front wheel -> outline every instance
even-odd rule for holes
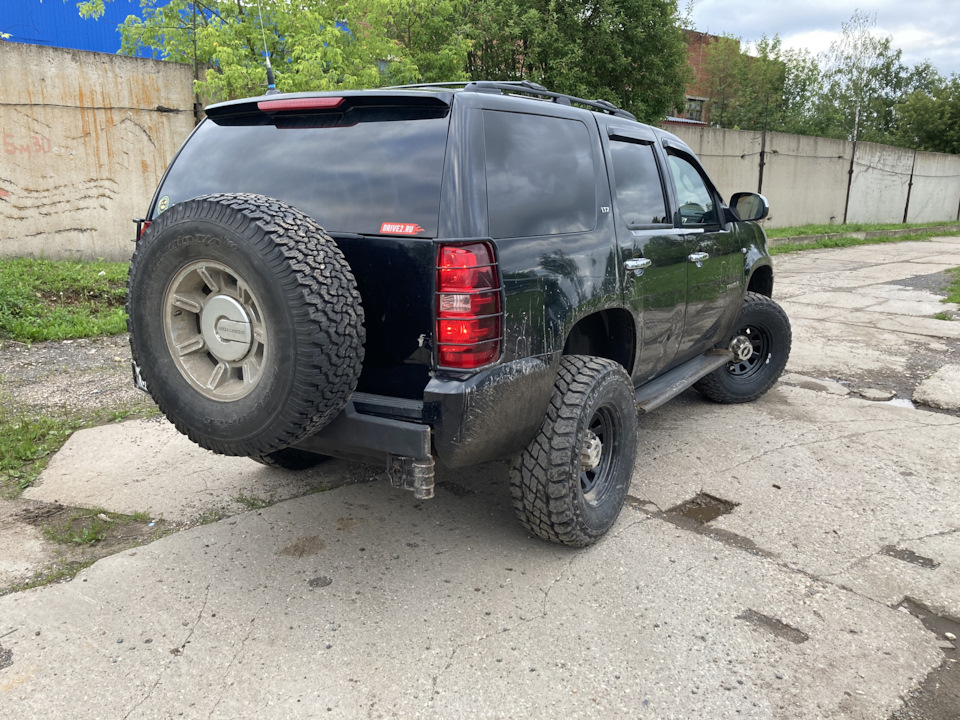
[[[753,401],[765,394],[778,380],[786,365],[791,348],[792,336],[789,320],[782,308],[770,298],[757,293],[748,292],[736,323],[735,328],[726,345],[734,354],[734,359],[723,367],[699,380],[694,386],[704,397],[719,403],[740,403]]]
[[[511,491],[517,516],[525,528],[543,539],[576,547],[584,547],[594,543],[613,525],[621,510],[628,490],[636,456],[637,412],[632,382],[622,366],[611,360],[585,356],[564,356],[561,361],[553,394],[540,430],[524,451],[514,458],[510,473]]]

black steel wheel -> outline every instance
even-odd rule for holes
[[[693,386],[708,399],[722,403],[739,403],[753,401],[765,394],[777,381],[784,369],[791,349],[792,335],[789,319],[779,305],[766,296],[751,292],[747,294],[733,332],[725,345],[734,353],[734,359],[725,366],[702,378]]]
[[[543,539],[576,547],[583,547],[594,543],[608,531],[620,513],[628,490],[636,454],[637,413],[632,382],[622,366],[611,360],[585,356],[567,356],[562,358],[550,404],[539,433],[513,461],[510,476],[513,501],[518,518],[525,528]]]
[[[157,405],[180,431],[205,448],[225,455],[268,456],[319,430],[338,414],[355,388],[363,362],[363,314],[355,279],[341,251],[311,217],[278,200],[251,194],[216,194],[193,199],[170,207],[153,222],[137,244],[128,276],[127,314],[133,360]]]

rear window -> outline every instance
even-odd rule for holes
[[[282,200],[312,216],[326,231],[368,234],[402,234],[436,238],[438,226],[441,180],[448,124],[447,117],[390,120],[379,116],[378,121],[338,127],[276,127],[270,124],[243,124],[235,116],[221,125],[210,118],[203,122],[177,158],[158,192],[158,207],[163,209],[194,197],[215,192],[257,193]],[[257,115],[250,115],[251,122],[258,122]]]

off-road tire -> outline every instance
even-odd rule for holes
[[[622,366],[608,359],[573,355],[562,357],[551,399],[540,430],[527,447],[513,459],[510,474],[511,492],[516,513],[524,528],[543,539],[576,547],[592,545],[614,524],[624,504],[635,462],[637,434],[637,412],[632,382]],[[599,464],[593,472],[583,470],[581,456],[590,428],[598,429],[601,424],[603,452]]]
[[[127,314],[133,360],[154,401],[179,430],[202,447],[224,455],[265,456],[305,438],[330,422],[341,410],[355,388],[363,362],[363,313],[355,279],[340,249],[312,218],[281,201],[253,194],[212,194],[174,205],[156,218],[137,243],[128,278]]]
[[[754,348],[754,354],[746,361],[733,361],[696,382],[694,386],[703,396],[715,402],[727,404],[750,402],[762,396],[777,382],[787,362],[791,348],[792,334],[788,317],[781,307],[769,297],[748,291],[732,333],[721,347],[727,348],[738,335],[749,338]]]
[[[293,471],[300,471],[309,469],[330,459],[330,456],[314,453],[296,448],[285,448],[263,455],[250,456],[250,459],[260,464],[276,468]]]

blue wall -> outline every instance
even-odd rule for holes
[[[81,18],[74,0],[0,0],[0,32],[11,34],[7,41],[111,53],[115,53],[120,49],[121,39],[117,27],[130,15],[140,15],[140,0],[113,0],[105,4],[106,13],[97,20]],[[150,57],[150,51],[141,53]]]

